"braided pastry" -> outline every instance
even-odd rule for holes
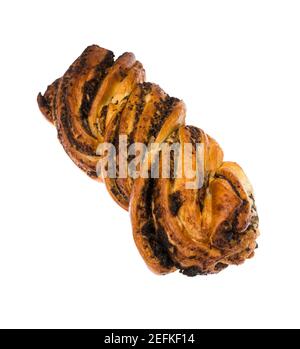
[[[106,187],[113,199],[123,208],[130,211],[134,240],[141,255],[150,269],[156,273],[165,274],[179,269],[183,274],[190,276],[217,273],[232,264],[240,264],[254,255],[258,234],[258,218],[251,185],[243,171],[236,163],[223,162],[223,153],[217,142],[195,126],[185,126],[185,106],[183,102],[166,94],[159,86],[145,81],[145,73],[141,63],[137,61],[132,53],[125,53],[115,60],[112,52],[92,44],[79,56],[62,77],[54,81],[47,89],[44,95],[38,94],[38,105],[44,116],[57,127],[58,137],[66,152],[75,163],[92,178],[105,182]],[[148,152],[139,169],[145,169],[147,176],[118,176],[121,159],[118,149],[121,135],[126,135],[126,149],[132,144],[147,144]],[[170,176],[163,176],[162,144],[173,145],[178,143],[180,154],[184,154],[185,144],[191,144],[190,160],[196,172],[197,186],[189,186],[191,179],[184,173],[180,176],[174,175],[180,170],[180,161],[174,161],[174,152],[170,157]],[[100,157],[97,147],[106,143],[113,144],[117,150],[115,157],[117,176],[98,176],[98,164]],[[149,165],[156,165],[159,174],[154,178],[150,174]],[[199,143],[201,147],[201,171],[197,156]],[[152,144],[159,144],[158,148],[151,149]],[[126,164],[129,169],[129,157]]]

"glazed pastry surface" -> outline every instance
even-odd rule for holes
[[[115,60],[112,52],[96,45],[88,46],[63,75],[49,86],[44,94],[38,94],[38,105],[45,118],[56,127],[59,140],[72,161],[90,177],[105,183],[107,189],[115,201],[123,208],[130,211],[134,239],[141,256],[152,271],[159,274],[164,274],[178,270],[189,276],[218,273],[229,265],[242,263],[247,259],[252,257],[257,246],[256,239],[259,234],[257,213],[251,184],[240,166],[233,162],[224,162],[222,150],[216,141],[199,128],[185,124],[186,107],[183,101],[170,96],[154,83],[145,82],[145,72],[141,63],[137,61],[132,53],[125,53]],[[141,143],[147,146],[147,155],[141,164],[140,170],[147,166],[148,176],[134,178],[130,176],[123,177],[118,176],[120,160],[119,152],[119,135],[126,136],[126,148],[133,144]],[[163,144],[172,145],[177,144],[181,155],[185,152],[186,143],[191,145],[190,160],[195,173],[193,178],[188,176],[171,153],[170,166],[170,176],[164,177]],[[99,175],[99,165],[100,156],[97,148],[104,143],[114,144],[116,151],[115,158],[117,175],[113,178]],[[152,179],[148,168],[155,164],[159,175]],[[201,153],[201,163],[198,159],[199,148]],[[128,172],[131,157],[126,164]],[[158,148],[151,148],[152,144],[157,144]]]

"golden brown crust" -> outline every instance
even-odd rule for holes
[[[101,80],[107,73],[107,69],[113,64],[113,55],[110,51],[94,46],[89,46],[83,53],[70,67],[63,76],[59,84],[55,100],[54,114],[54,118],[58,133],[58,137],[65,150],[72,160],[91,177],[97,178],[96,169],[98,158],[96,154],[98,143],[97,139],[90,133],[85,122],[85,111],[84,104],[95,92],[93,88],[94,84],[90,83],[90,91],[86,86],[92,81],[100,75]]]
[[[258,235],[257,216],[253,198],[251,185],[238,164],[222,161],[223,154],[218,144],[201,130],[194,127],[186,126],[178,129],[178,140],[181,144],[197,142],[203,145],[204,159],[204,182],[202,187],[198,189],[187,189],[186,185],[190,178],[161,178],[155,179],[141,178],[135,181],[131,199],[131,217],[135,242],[143,258],[152,271],[158,273],[172,272],[176,268],[189,275],[216,273],[231,264],[240,264],[247,258],[252,257],[256,245],[255,241]],[[156,243],[160,245],[160,250],[155,248]]]
[[[95,45],[86,48],[79,58],[72,64],[63,76],[49,85],[44,95],[39,94],[37,99],[39,107],[44,116],[57,128],[59,140],[73,162],[92,178],[104,181],[107,189],[115,201],[123,208],[130,211],[134,240],[141,255],[151,270],[159,274],[165,274],[179,269],[183,273],[190,276],[201,274],[217,273],[231,264],[238,264],[253,256],[256,245],[255,241],[259,233],[257,212],[255,206],[252,187],[243,171],[235,162],[223,162],[223,152],[217,142],[200,129],[192,126],[184,126],[186,110],[183,101],[168,95],[156,84],[145,82],[145,73],[141,63],[137,61],[132,53],[124,53],[115,62],[113,52]],[[159,178],[147,178],[127,176],[123,178],[118,176],[120,167],[119,140],[120,135],[127,137],[125,147],[129,150],[132,144],[142,143],[147,146],[146,156],[139,169],[149,171],[150,165],[158,164]],[[192,144],[192,151],[188,158],[197,171],[192,179],[172,156],[170,170],[174,177],[167,178],[162,174],[165,169],[162,157],[164,151],[163,144],[174,145],[178,143],[183,154],[187,143]],[[105,142],[115,145],[116,178],[106,177],[102,179],[96,171],[100,156],[96,148]],[[128,173],[131,159],[129,156],[125,165]],[[175,174],[183,170],[182,175],[176,178]],[[158,148],[152,148],[153,144],[158,144]],[[197,157],[201,153],[200,161]]]
[[[53,102],[56,95],[57,89],[61,78],[57,78],[52,84],[48,86],[43,96],[40,92],[37,97],[37,100],[39,108],[42,113],[49,122],[53,124],[54,123],[53,112],[52,113],[53,107]]]
[[[111,119],[125,106],[122,100],[128,96],[134,88],[136,84],[144,80],[144,70],[141,64],[135,60],[134,55],[130,53],[123,54],[115,63],[113,57],[113,53],[96,45],[88,47],[66,72],[61,79],[49,86],[44,96],[38,95],[39,107],[48,120],[54,122],[58,132],[58,137],[66,152],[79,168],[95,179],[102,180],[96,173],[99,156],[95,153],[100,142],[104,140],[105,130]],[[98,130],[105,117],[103,134]],[[102,111],[104,106],[106,110],[105,116]]]
[[[119,57],[110,69],[101,86],[92,104],[88,121],[93,134],[97,138],[99,142],[105,141],[105,134],[111,122],[115,122],[115,117],[119,115],[122,111],[125,105],[125,103],[137,84],[143,82],[145,77],[145,72],[140,62],[136,61],[134,55],[131,53],[125,53]]]
[[[141,143],[147,146],[153,143],[161,144],[173,130],[184,124],[185,118],[185,106],[183,102],[175,98],[169,96],[157,85],[149,83],[138,84],[130,96],[124,108],[117,118],[114,117],[107,130],[104,141],[114,144],[118,152],[118,136],[122,135],[127,137],[127,148],[134,143]],[[133,181],[132,177],[120,178],[112,178],[106,177],[104,181],[109,192],[115,201],[124,209],[128,210],[130,193],[132,189]],[[117,153],[116,163],[118,168],[119,162]]]

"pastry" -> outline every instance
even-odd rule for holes
[[[238,164],[223,161],[223,153],[218,143],[199,128],[185,125],[186,108],[184,102],[168,95],[156,84],[145,82],[145,72],[141,63],[137,61],[132,53],[125,53],[115,60],[112,52],[93,44],[87,48],[69,68],[63,76],[49,85],[45,93],[38,95],[38,105],[43,114],[57,129],[58,137],[65,150],[74,163],[92,178],[104,182],[108,191],[115,201],[123,208],[130,211],[134,239],[139,252],[150,269],[155,273],[164,274],[178,270],[189,276],[218,273],[229,265],[237,265],[252,257],[257,246],[256,240],[259,234],[257,213],[251,184]],[[140,143],[146,147],[139,165],[139,171],[148,174],[143,176],[130,176],[132,158],[126,157],[126,175],[120,175],[123,156],[120,152],[120,136],[124,136],[126,152]],[[107,144],[113,145],[115,150],[113,157],[116,171],[114,176],[103,176],[104,167],[99,168],[99,161],[104,157],[98,148]],[[165,177],[164,150],[175,145],[180,155],[175,158],[174,152],[169,152],[169,175]],[[185,166],[186,161],[183,155],[188,148],[190,144],[189,159],[193,176],[188,176]],[[150,172],[150,168],[156,168],[158,176],[153,177]]]

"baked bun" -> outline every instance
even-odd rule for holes
[[[58,137],[66,152],[76,165],[92,178],[104,182],[108,191],[119,206],[130,211],[134,239],[141,256],[152,271],[159,274],[164,274],[177,270],[189,276],[217,273],[232,264],[239,264],[252,257],[257,246],[256,239],[259,234],[257,213],[251,184],[241,168],[236,163],[223,161],[223,152],[217,142],[200,129],[193,126],[185,126],[186,107],[183,101],[170,96],[157,85],[145,81],[145,72],[141,63],[137,61],[132,53],[125,53],[115,60],[113,52],[95,45],[86,48],[81,55],[60,78],[49,85],[43,96],[40,92],[37,99],[40,110],[49,122],[57,128]],[[120,149],[129,151],[133,145],[135,150],[138,144],[144,145],[146,149],[137,168],[139,173],[146,173],[146,176],[131,176],[132,166],[131,155],[126,158],[125,165]],[[114,176],[104,176],[106,167],[99,166],[105,155],[99,149],[106,144],[113,145],[115,150],[113,157],[116,172]],[[166,149],[176,145],[178,150],[169,152],[168,167],[165,163]],[[188,156],[183,156],[188,146],[190,144],[190,152]],[[121,148],[121,135],[125,141]],[[151,176],[153,167],[157,175]],[[126,176],[119,174],[125,169]],[[169,176],[165,175],[165,170],[169,170]],[[190,169],[185,165],[190,162]]]

